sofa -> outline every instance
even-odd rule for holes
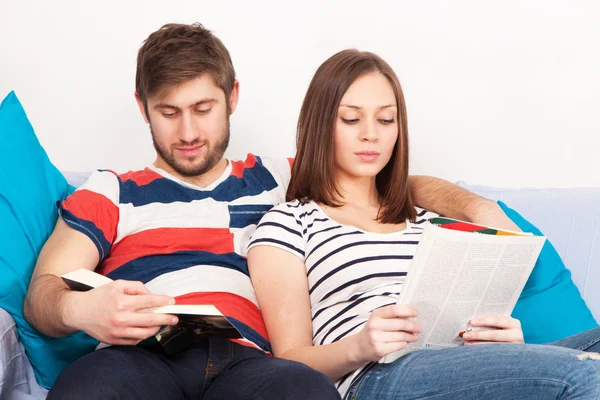
[[[600,188],[574,189],[501,189],[479,186],[470,186],[458,181],[459,185],[490,199],[502,201],[520,213],[542,231],[554,246],[570,271],[574,282],[578,288],[596,320],[600,320],[600,223]],[[47,391],[37,384],[31,365],[19,340],[14,322],[8,313],[0,308],[0,399],[44,399]],[[67,179],[75,188],[84,182],[89,174],[73,173],[64,173]]]

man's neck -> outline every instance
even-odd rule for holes
[[[229,162],[224,156],[212,169],[202,174],[194,176],[185,176],[177,172],[170,166],[160,159],[158,159],[154,162],[154,166],[163,170],[184,182],[203,188],[207,187],[220,178],[227,167]]]

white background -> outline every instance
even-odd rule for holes
[[[146,36],[166,22],[201,22],[219,36],[230,50],[241,86],[241,103],[232,118],[232,140],[228,156],[241,159],[249,151],[265,156],[291,156],[294,151],[295,123],[307,85],[319,64],[339,50],[350,47],[377,52],[395,68],[402,83],[408,104],[411,145],[411,172],[488,185],[512,187],[555,187],[600,186],[600,162],[597,156],[600,143],[600,1],[466,1],[310,1],[294,2],[266,1],[150,1],[105,0],[98,2],[68,0],[55,2],[0,0],[0,99],[13,88],[24,105],[41,142],[56,165],[63,170],[115,169],[123,172],[150,163],[155,158],[148,131],[133,98],[136,54]]]

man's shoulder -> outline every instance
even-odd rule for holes
[[[275,204],[279,204],[285,200],[285,194],[291,178],[291,159],[283,158],[279,159],[259,156],[249,153],[244,161],[231,161],[231,175],[240,179],[246,180],[246,184],[269,192],[277,193],[277,199]]]
[[[232,167],[232,174],[241,178],[246,170],[256,170],[267,169],[272,174],[280,174],[286,171],[290,171],[293,160],[292,158],[276,158],[261,156],[252,153],[248,153],[245,160],[230,160]]]
[[[163,177],[162,175],[147,166],[146,168],[139,170],[131,170],[127,172],[123,173],[117,173],[113,171],[109,171],[122,183],[126,183],[129,182],[139,186],[143,186]]]
[[[91,193],[102,195],[112,200],[114,203],[118,204],[124,195],[138,193],[140,188],[149,184],[163,177],[158,172],[154,171],[150,168],[145,168],[141,170],[133,170],[123,173],[119,173],[113,170],[107,169],[99,169],[91,173],[86,182],[77,188],[76,193]]]
[[[111,169],[99,169],[92,172],[87,179],[86,184],[92,182],[100,181],[107,182],[125,182],[129,181],[140,184],[145,184],[154,180],[163,177],[158,173],[149,168],[145,168],[140,170],[132,170],[122,173],[117,172]]]

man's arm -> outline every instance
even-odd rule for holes
[[[68,322],[73,310],[67,309],[72,302],[71,297],[76,296],[80,293],[71,291],[59,276],[80,268],[94,270],[99,260],[98,252],[92,241],[85,235],[69,227],[60,217],[54,231],[44,246],[38,258],[24,304],[24,316],[39,331],[50,336],[66,336],[77,331]]]
[[[80,330],[84,331],[102,342],[113,344],[135,344],[141,340],[154,334],[163,325],[170,325],[176,323],[173,316],[161,314],[137,313],[139,309],[166,305],[173,301],[170,297],[151,294],[141,282],[117,281],[86,292],[71,291],[59,276],[80,268],[94,270],[99,260],[98,251],[91,239],[70,227],[59,217],[54,231],[42,249],[36,265],[24,304],[24,316],[37,329],[44,334],[55,337],[66,336]]]
[[[497,228],[521,231],[506,215],[498,204],[442,179],[426,176],[409,176],[409,185],[415,204],[420,207],[448,217],[481,224]]]

